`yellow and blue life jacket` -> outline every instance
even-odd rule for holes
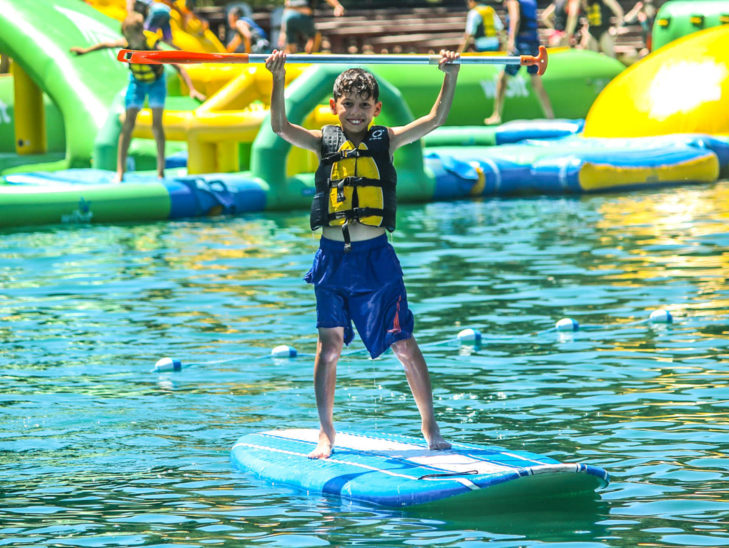
[[[150,83],[154,82],[160,78],[164,71],[164,66],[160,64],[159,65],[137,64],[130,63],[129,68],[132,74],[137,81],[145,83]],[[155,50],[158,39],[156,34],[145,31],[146,44],[147,46],[144,50]]]
[[[316,192],[312,205],[310,223],[312,230],[325,226],[342,226],[346,250],[350,249],[348,222],[355,221],[372,227],[383,227],[390,231],[395,230],[396,210],[396,173],[389,151],[389,133],[385,126],[372,126],[363,141],[357,146],[348,140],[340,126],[329,125],[322,128],[321,160],[315,175]]]
[[[498,35],[494,23],[495,11],[493,7],[480,4],[474,8],[481,17],[482,22],[478,27],[475,38],[486,37],[493,37]]]

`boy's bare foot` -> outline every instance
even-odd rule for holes
[[[308,455],[308,458],[313,459],[326,459],[330,457],[333,452],[335,434],[333,430],[329,435],[322,430],[319,432],[319,439],[317,447]]]
[[[494,114],[484,120],[484,124],[487,125],[497,125],[501,123],[501,116],[497,114]]]
[[[123,180],[124,173],[122,172],[116,172],[116,173],[113,179],[112,178],[112,183],[121,183]]]
[[[446,450],[451,448],[451,444],[444,439],[438,429],[434,432],[429,434],[424,431],[423,433],[428,445],[429,450]]]

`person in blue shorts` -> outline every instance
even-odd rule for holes
[[[317,304],[318,343],[315,360],[314,381],[320,428],[318,444],[309,458],[329,458],[335,443],[333,412],[337,363],[344,345],[354,337],[353,324],[373,359],[390,347],[403,365],[422,420],[421,429],[430,449],[448,449],[450,445],[441,434],[434,414],[432,393],[427,365],[413,335],[414,319],[409,307],[401,268],[393,248],[387,240],[386,230],[395,230],[396,172],[391,158],[395,149],[419,139],[445,122],[454,96],[459,66],[453,62],[459,54],[442,50],[439,67],[445,74],[442,88],[430,113],[402,127],[369,126],[382,109],[377,82],[372,74],[362,69],[348,69],[338,76],[334,84],[330,107],[340,124],[325,126],[320,130],[311,130],[289,122],[286,115],[284,95],[286,53],[274,50],[265,63],[273,76],[270,116],[273,131],[293,145],[315,152],[321,161],[315,175],[316,192],[313,200],[310,221],[312,230],[322,227],[320,246],[305,280],[314,285]]]
[[[164,178],[165,152],[165,136],[162,122],[164,106],[167,91],[163,65],[129,64],[130,74],[129,83],[125,95],[125,114],[118,142],[116,182],[122,182],[126,169],[127,155],[138,113],[144,107],[145,97],[152,112],[152,129],[157,149],[157,173],[159,178]],[[72,47],[71,51],[79,55],[109,48],[126,48],[138,50],[146,50],[157,49],[157,41],[153,36],[145,34],[143,16],[136,12],[130,12],[122,23],[122,40],[98,43],[88,47]],[[184,81],[192,98],[202,101],[206,98],[195,89],[187,72],[178,65],[173,65]]]
[[[511,55],[538,55],[539,43],[536,0],[505,0],[507,9],[507,26],[508,30],[507,41],[507,51]],[[493,113],[483,121],[487,125],[493,125],[500,124],[508,80],[511,76],[515,76],[521,67],[517,65],[506,65],[498,79],[494,101]],[[552,119],[554,116],[550,100],[544,87],[536,65],[529,65],[527,71],[531,77],[532,86],[542,107],[546,118]]]

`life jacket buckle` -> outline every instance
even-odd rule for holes
[[[341,179],[337,184],[337,202],[340,203],[345,201],[345,192],[344,194],[345,179]]]
[[[346,219],[342,226],[342,230],[344,241],[344,247],[343,249],[344,253],[349,253],[352,247],[350,237],[348,223],[348,219]]]

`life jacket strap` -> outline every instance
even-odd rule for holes
[[[363,177],[344,177],[346,178],[334,180],[329,179],[329,187],[332,188],[337,187],[337,202],[340,203],[345,200],[344,189],[345,186],[357,187],[358,186],[373,186],[382,188],[384,185],[382,180]]]
[[[331,164],[345,159],[365,157],[372,157],[373,155],[371,150],[354,149],[352,150],[343,150],[330,154],[326,156],[321,159],[321,163],[326,164]]]
[[[384,210],[380,208],[366,207],[357,207],[350,210],[334,212],[329,214],[328,218],[330,222],[336,219],[346,219],[345,223],[351,220],[358,220],[364,217],[373,216],[384,216]]]

